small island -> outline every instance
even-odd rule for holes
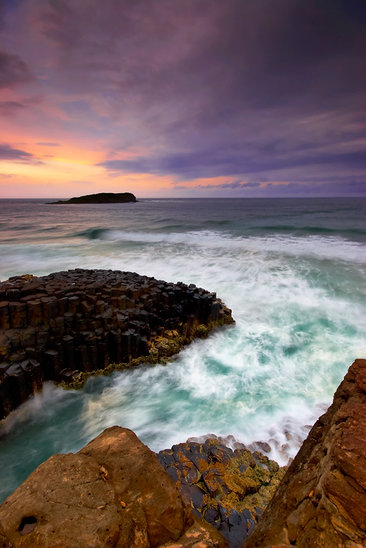
[[[86,195],[78,197],[74,197],[67,200],[60,200],[56,202],[50,202],[53,204],[93,204],[114,203],[118,203],[137,202],[136,198],[133,194],[128,192],[122,193],[101,193]]]

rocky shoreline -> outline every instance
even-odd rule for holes
[[[206,337],[213,328],[234,323],[230,312],[216,295],[193,285],[169,283],[130,272],[76,269],[40,277],[29,275],[14,277],[0,284],[0,420],[40,388],[45,380],[53,380],[67,387],[79,388],[90,375],[109,373],[144,363],[160,363],[177,353],[195,338]]]
[[[4,547],[145,547],[214,547],[249,548],[297,546],[301,547],[356,548],[366,545],[366,360],[355,360],[335,394],[333,404],[315,424],[287,471],[262,453],[237,443],[230,449],[221,438],[209,438],[202,442],[191,440],[155,454],[140,442],[132,431],[116,426],[106,430],[76,454],[55,455],[39,466],[0,507],[0,544]],[[0,418],[8,414],[50,379],[67,386],[80,387],[90,375],[104,374],[145,363],[161,363],[197,337],[206,337],[212,328],[233,323],[231,312],[214,294],[192,285],[167,283],[130,272],[78,269],[39,277],[25,275],[0,283]]]
[[[177,445],[156,455],[140,442],[132,431],[115,426],[106,430],[76,454],[55,455],[39,466],[27,479],[0,507],[0,542],[3,547],[63,547],[76,548],[80,546],[145,548],[152,547],[178,548],[231,547],[256,548],[275,547],[359,548],[366,545],[366,456],[366,360],[355,360],[335,394],[333,403],[325,414],[316,422],[291,465],[286,472],[260,453],[239,446],[233,451],[216,439],[207,440],[203,444],[190,442]]]

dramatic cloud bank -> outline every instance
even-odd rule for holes
[[[33,188],[45,195],[59,196],[77,194],[78,182],[87,180],[90,190],[132,190],[143,196],[277,196],[366,195],[366,107],[366,2],[362,0],[184,0],[174,2],[168,0],[3,0],[0,27],[0,122],[2,127],[0,142],[0,190],[16,184],[31,196]]]

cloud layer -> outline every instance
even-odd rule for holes
[[[195,0],[146,2],[142,0],[23,0],[15,3],[6,2],[0,32],[0,88],[0,115],[4,119],[22,119],[21,127],[39,144],[71,140],[88,149],[98,147],[95,168],[104,172],[105,180],[135,175],[170,177],[170,194],[187,186],[191,194],[195,187],[232,195],[256,193],[259,187],[261,195],[289,192],[294,195],[345,194],[366,194],[365,161],[366,22],[365,0],[260,0]],[[218,177],[228,177],[227,186],[216,182]],[[17,151],[21,137],[10,145]]]

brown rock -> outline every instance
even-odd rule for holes
[[[245,548],[273,546],[282,544],[303,547],[324,547],[329,548],[366,546],[366,360],[355,360],[335,394],[333,403],[328,410],[315,424],[291,465],[253,533],[244,544]]]
[[[10,327],[9,303],[6,301],[0,301],[0,329],[9,329]]]
[[[118,427],[108,429],[76,454],[55,455],[37,468],[28,478],[0,507],[0,540],[4,547],[63,547],[73,548],[86,547],[95,548],[108,546],[122,548],[164,546],[168,547],[209,546],[219,548],[227,546],[224,539],[210,526],[194,519],[190,509],[181,498],[177,488],[161,466],[155,454],[140,442],[132,431]]]
[[[11,324],[12,328],[25,328],[27,325],[27,319],[26,304],[19,302],[9,302],[9,311],[11,320]]]
[[[227,545],[222,536],[217,531],[217,530],[208,523],[204,523],[195,520],[192,526],[186,530],[177,542],[171,543],[167,543],[161,546],[161,548],[216,548]]]
[[[116,427],[106,431],[95,439],[82,450],[83,454],[93,457],[98,463],[106,468],[106,479],[110,479],[113,484],[116,497],[127,504],[125,514],[131,515],[132,521],[134,514],[139,513],[146,519],[146,533],[152,546],[170,539],[177,539],[183,531],[184,525],[189,519],[187,511],[181,499],[177,495],[177,490],[173,488],[169,476],[162,473],[156,457],[147,447],[140,443],[137,437],[133,432]],[[108,451],[107,457],[105,454],[107,447]],[[158,482],[156,475],[160,476]]]

